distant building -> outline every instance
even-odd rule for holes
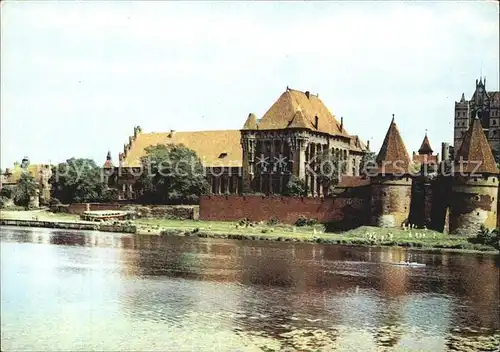
[[[39,186],[39,193],[40,201],[48,202],[50,199],[51,186],[49,181],[52,175],[52,170],[50,164],[31,164],[28,157],[24,157],[21,162],[15,162],[13,168],[7,168],[0,173],[0,188],[6,186],[13,186],[17,184],[23,173],[28,173],[35,179]]]
[[[475,90],[469,101],[463,93],[460,101],[455,102],[454,133],[454,150],[457,152],[464,136],[474,121],[475,117],[477,116],[481,124],[483,131],[497,161],[500,161],[500,92],[496,91],[487,91],[486,86],[486,78],[477,80]]]

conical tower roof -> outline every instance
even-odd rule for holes
[[[456,165],[455,172],[468,173],[492,173],[496,174],[499,172],[491,149],[484,132],[481,123],[477,117],[476,117],[472,125],[466,133],[458,150],[455,157],[455,163]]]
[[[254,130],[258,129],[257,121],[256,116],[252,113],[250,113],[243,127],[243,129]]]
[[[398,128],[394,120],[394,115],[381,148],[376,159],[378,167],[378,171],[382,173],[387,173],[389,174],[394,173],[403,174],[408,172],[411,163],[410,158],[401,136]]]
[[[426,133],[423,141],[418,152],[420,154],[432,154],[433,152],[432,148],[431,148],[429,140],[427,135]]]

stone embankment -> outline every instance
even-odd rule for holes
[[[75,230],[85,230],[109,232],[130,233],[137,233],[137,226],[125,223],[101,223],[73,222],[53,221],[12,219],[0,219],[0,225],[7,226],[34,227],[62,229]]]

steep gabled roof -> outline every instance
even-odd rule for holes
[[[455,157],[455,163],[459,170],[455,169],[456,172],[471,173],[498,173],[498,169],[490,146],[483,130],[481,123],[478,118],[475,118],[472,125],[465,134]]]
[[[433,151],[430,145],[429,139],[428,138],[426,133],[423,141],[418,151],[419,154],[432,154],[433,152]]]
[[[399,131],[393,117],[381,148],[377,156],[376,161],[380,172],[387,173],[404,173],[408,172],[411,164],[410,158]]]
[[[306,120],[306,119],[302,111],[299,107],[290,123],[287,127],[290,128],[301,128],[310,129],[314,127]]]
[[[349,135],[345,129],[341,129],[340,123],[335,118],[321,100],[317,96],[310,93],[287,88],[276,101],[263,116],[259,123],[259,129],[264,130],[281,129],[285,129],[290,125],[294,118],[298,109],[300,108],[304,117],[305,124],[311,130],[334,135],[339,135],[349,137]],[[317,116],[318,125],[316,129],[315,122]]]
[[[250,130],[254,130],[258,129],[258,126],[256,116],[252,113],[250,113],[243,127],[243,129]]]
[[[358,135],[352,135],[350,141],[351,151],[363,152],[368,151],[368,146],[360,139]]]
[[[214,131],[176,132],[154,133],[139,133],[133,141],[122,162],[122,167],[139,167],[141,164],[140,158],[145,155],[145,148],[159,144],[181,144],[195,151],[205,167],[217,166],[240,167],[242,164],[241,132],[238,130],[216,130]]]

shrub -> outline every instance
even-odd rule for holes
[[[298,227],[306,226],[307,224],[307,219],[306,217],[301,215],[300,217],[296,220],[295,225]]]
[[[306,226],[313,226],[317,224],[318,223],[316,219],[311,218],[309,219],[302,215],[301,214],[295,223],[295,226],[299,227]]]
[[[286,196],[306,196],[307,194],[307,185],[304,180],[300,179],[296,176],[292,176],[284,188],[283,193]]]
[[[317,220],[313,218],[309,219],[308,219],[306,223],[308,227],[309,226],[313,226],[317,224]]]
[[[251,225],[251,223],[249,219],[247,218],[243,218],[245,219],[241,219],[238,224],[241,226],[243,226],[247,227]]]
[[[500,237],[500,229],[496,229],[492,231],[490,231],[482,225],[481,228],[478,233],[476,237],[470,238],[469,241],[475,244],[485,245],[493,247],[497,249],[500,249],[500,243],[499,245]]]
[[[1,190],[0,191],[0,196],[3,197],[10,199],[12,199],[13,195],[13,190],[11,186],[3,186]]]
[[[61,205],[61,203],[59,199],[55,198],[51,198],[50,202],[49,203],[50,206],[56,206]]]
[[[277,217],[273,216],[274,217],[271,217],[269,221],[266,223],[269,225],[274,226],[278,224],[279,224],[279,219],[278,221]]]

